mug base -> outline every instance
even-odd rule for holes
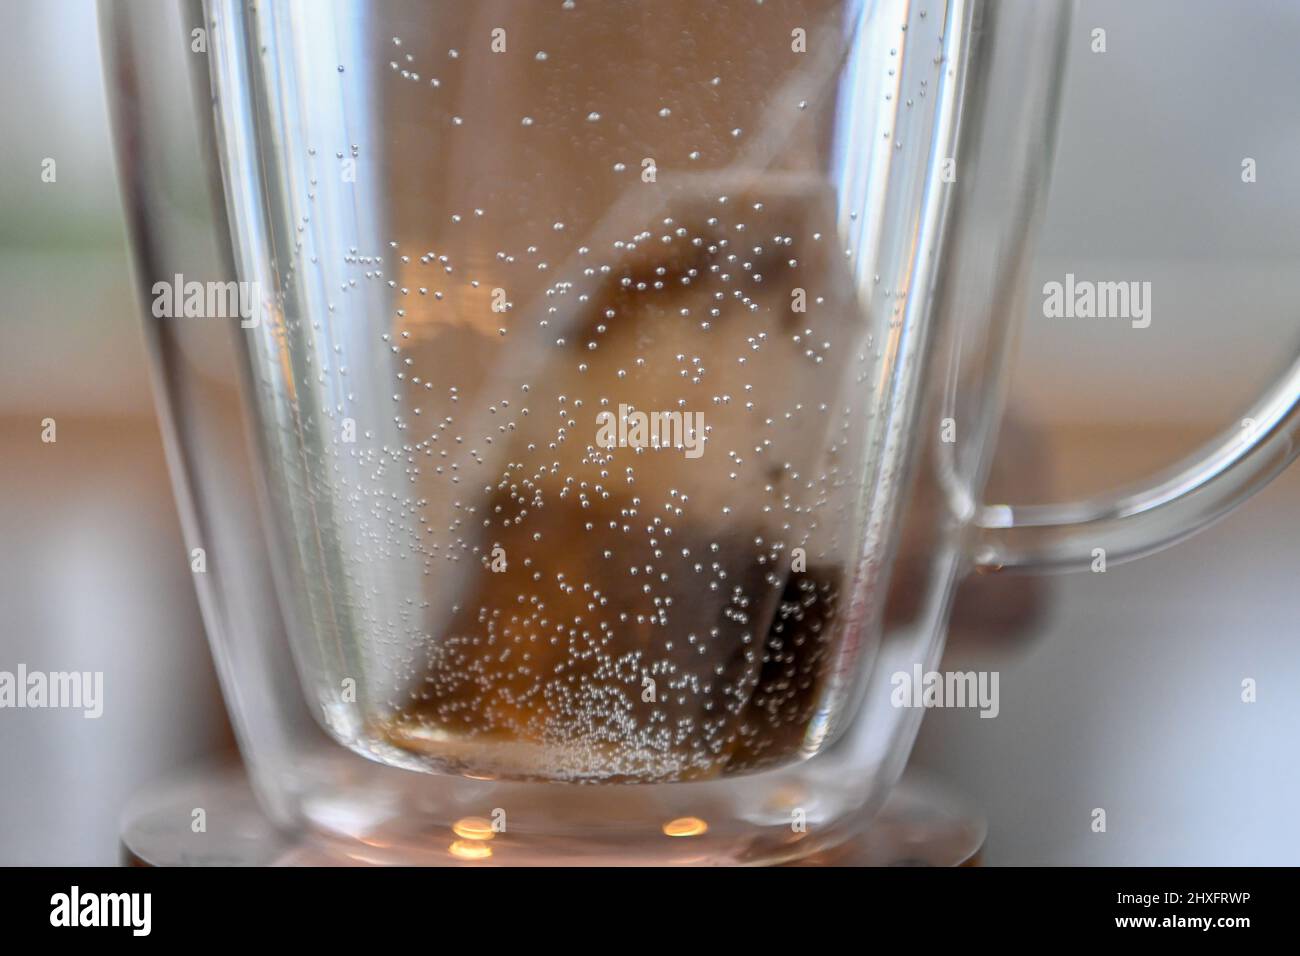
[[[393,827],[352,839],[336,828],[314,826],[292,833],[276,826],[259,806],[241,765],[201,768],[147,788],[130,802],[122,819],[121,842],[123,864],[133,866],[602,865],[978,866],[987,833],[985,821],[951,787],[921,771],[909,768],[878,812],[840,820],[832,827],[799,827],[688,817],[664,821],[652,827],[583,832],[563,827],[547,833],[494,830],[492,817],[464,817],[443,824],[416,817],[405,827]]]

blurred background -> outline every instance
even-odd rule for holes
[[[0,669],[104,671],[107,706],[99,721],[63,710],[0,710],[0,864],[115,863],[118,816],[127,797],[148,782],[232,747],[203,634],[156,427],[110,147],[92,0],[4,0],[0,19]],[[1239,417],[1260,388],[1290,362],[1300,341],[1300,107],[1300,8],[1291,0],[1085,0],[1077,5],[1052,194],[1036,257],[1034,286],[1065,276],[1152,281],[1153,324],[1138,332],[1125,323],[1043,318],[1035,295],[1024,317],[1003,455],[990,498],[1050,500],[1102,491],[1177,459]],[[944,667],[1001,671],[1001,714],[983,721],[973,709],[928,714],[913,760],[956,784],[989,818],[988,864],[1300,864],[1300,653],[1300,469],[1293,468],[1227,520],[1173,550],[1107,572],[1046,579],[973,579],[963,586]],[[1092,808],[1107,809],[1107,833],[1090,832]],[[1107,53],[1090,52],[1092,29],[1106,29]],[[39,439],[45,418],[57,420],[57,443]],[[1246,677],[1259,686],[1256,704],[1240,700]],[[1241,163],[1256,161],[1257,182],[1242,183]],[[57,181],[41,181],[46,158],[57,161]]]

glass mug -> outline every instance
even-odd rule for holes
[[[252,785],[273,820],[365,860],[407,862],[772,863],[837,846],[867,824],[901,774],[921,712],[890,705],[890,674],[937,666],[954,584],[971,569],[1087,567],[1100,547],[1111,563],[1148,552],[1204,526],[1276,474],[1296,454],[1296,366],[1248,414],[1254,421],[1142,486],[1089,502],[1026,509],[982,504],[1015,316],[1023,307],[1027,255],[1049,172],[1070,7],[1036,0],[728,0],[724,2],[207,2],[167,7],[108,2],[100,9],[118,155],[168,456],[210,641]]]

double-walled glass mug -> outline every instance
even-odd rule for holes
[[[921,711],[891,705],[891,674],[936,666],[955,582],[973,569],[1086,567],[1100,547],[1111,563],[1152,551],[1207,524],[1277,473],[1296,453],[1298,369],[1243,414],[1254,421],[1142,486],[1084,503],[1026,508],[982,504],[1015,316],[1023,308],[1028,244],[1045,195],[1070,9],[1051,0],[714,0],[499,2],[210,0],[206,5],[105,3],[101,15],[118,156],[168,454],[208,633],[252,785],[273,820],[370,861],[761,863],[794,859],[841,843],[868,823],[902,772]]]

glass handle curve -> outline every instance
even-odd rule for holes
[[[974,515],[973,559],[975,570],[1066,571],[1117,563],[1147,555],[1202,530],[1268,483],[1300,454],[1300,354],[1235,427],[1227,429],[1188,458],[1134,486],[1075,502],[1035,506],[983,505]]]

